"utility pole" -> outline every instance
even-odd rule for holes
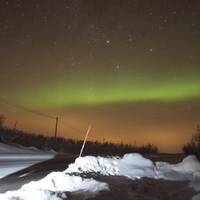
[[[18,121],[16,121],[14,125],[14,130],[18,129],[17,128]]]
[[[57,136],[58,124],[58,117],[56,117],[55,132],[55,144],[56,142]]]
[[[200,133],[200,125],[198,123],[197,126],[197,133]]]

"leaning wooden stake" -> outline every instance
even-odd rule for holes
[[[85,145],[86,142],[90,131],[91,131],[91,125],[90,125],[87,130],[84,140],[81,150],[79,156],[80,158],[82,155],[82,153],[84,149]]]

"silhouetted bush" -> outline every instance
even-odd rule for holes
[[[0,115],[0,128],[1,130],[4,126],[5,119],[4,115]]]
[[[200,127],[198,126],[197,125],[197,130],[195,134],[192,137],[191,141],[185,144],[182,149],[185,154],[190,155],[188,154],[193,154],[197,156],[200,160]]]
[[[41,150],[50,150],[52,149],[58,152],[64,152],[68,153],[79,154],[83,141],[81,140],[65,139],[67,138],[58,137],[55,141],[55,137],[51,137],[41,134],[36,134],[26,133],[26,132],[14,129],[10,129],[3,127],[2,127],[0,131],[0,138],[2,138],[1,142],[8,143],[12,143],[17,144],[28,147],[35,147]],[[116,144],[104,141],[105,142],[91,141],[87,141],[84,151],[84,155],[122,155],[126,153],[135,152],[141,153],[144,154],[154,154],[158,153],[158,148],[155,146],[151,144],[146,145],[139,147],[135,145],[126,144],[120,143],[122,144]]]

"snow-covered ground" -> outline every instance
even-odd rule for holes
[[[0,178],[2,178],[8,175],[18,171],[26,168],[37,163],[53,158],[55,154],[51,152],[44,152],[34,148],[27,148],[20,146],[7,145],[7,144],[0,143]]]
[[[51,173],[44,178],[38,181],[33,181],[25,185],[20,189],[16,191],[10,191],[0,195],[0,200],[11,200],[15,199],[26,200],[30,199],[35,200],[50,200],[48,199],[58,200],[67,199],[69,193],[82,193],[82,199],[86,199],[95,195],[102,191],[107,191],[111,188],[107,182],[96,180],[95,175],[101,175],[111,177],[118,176],[125,177],[134,182],[141,180],[146,177],[159,182],[160,180],[173,181],[184,181],[185,186],[194,190],[194,195],[192,200],[199,200],[200,198],[200,181],[200,163],[195,156],[188,156],[181,162],[177,164],[171,164],[164,162],[156,162],[155,164],[150,160],[145,158],[139,154],[135,153],[124,155],[122,158],[116,157],[109,158],[89,156],[77,158],[73,164],[70,164],[66,170],[62,172],[55,172]],[[184,189],[181,193],[184,200]],[[89,179],[86,174],[91,174]]]
[[[139,154],[136,153],[132,154],[125,154],[122,158],[116,157],[112,158],[96,157],[91,156],[81,157],[76,159],[75,163],[71,164],[65,171],[65,173],[79,173],[92,172],[99,173],[103,175],[112,175],[125,176],[131,179],[139,179],[145,177],[157,179],[176,180],[180,181],[187,180],[191,181],[191,185],[196,179],[195,189],[200,190],[200,182],[197,181],[198,180],[200,181],[200,163],[195,156],[192,155],[185,158],[181,163],[175,164],[171,164],[164,162],[156,162],[155,164],[150,160],[145,158]]]
[[[78,176],[70,175],[66,174],[62,172],[52,172],[47,176],[39,181],[33,181],[28,184],[24,185],[20,190],[14,191],[10,191],[4,194],[0,194],[0,199],[3,200],[12,200],[16,199],[25,200],[57,200],[66,199],[67,197],[68,196],[64,193],[69,191],[72,192],[85,192],[87,193],[85,198],[87,197],[91,197],[99,192],[99,191],[104,190],[108,190],[108,185],[105,183],[100,182],[93,179],[92,178],[88,179],[82,178]]]

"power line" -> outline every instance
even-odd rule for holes
[[[75,130],[75,131],[80,133],[83,134],[83,130],[76,128],[72,126],[67,123],[62,119],[60,119],[59,122],[71,129]]]
[[[1,97],[0,98],[0,102],[1,102],[10,106],[20,109],[33,114],[40,115],[40,116],[52,119],[56,119],[57,118],[52,116],[36,111],[31,109],[18,104],[7,100]]]
[[[47,118],[57,120],[57,117],[56,117],[42,113],[32,109],[26,107],[21,105],[7,100],[1,97],[0,98],[0,102],[1,102],[10,106],[14,107],[18,109],[23,110],[30,113],[41,116]],[[74,130],[74,131],[78,132],[82,134],[83,132],[83,130],[81,130],[72,126],[67,123],[62,119],[59,119],[60,124],[61,123],[67,127]]]

